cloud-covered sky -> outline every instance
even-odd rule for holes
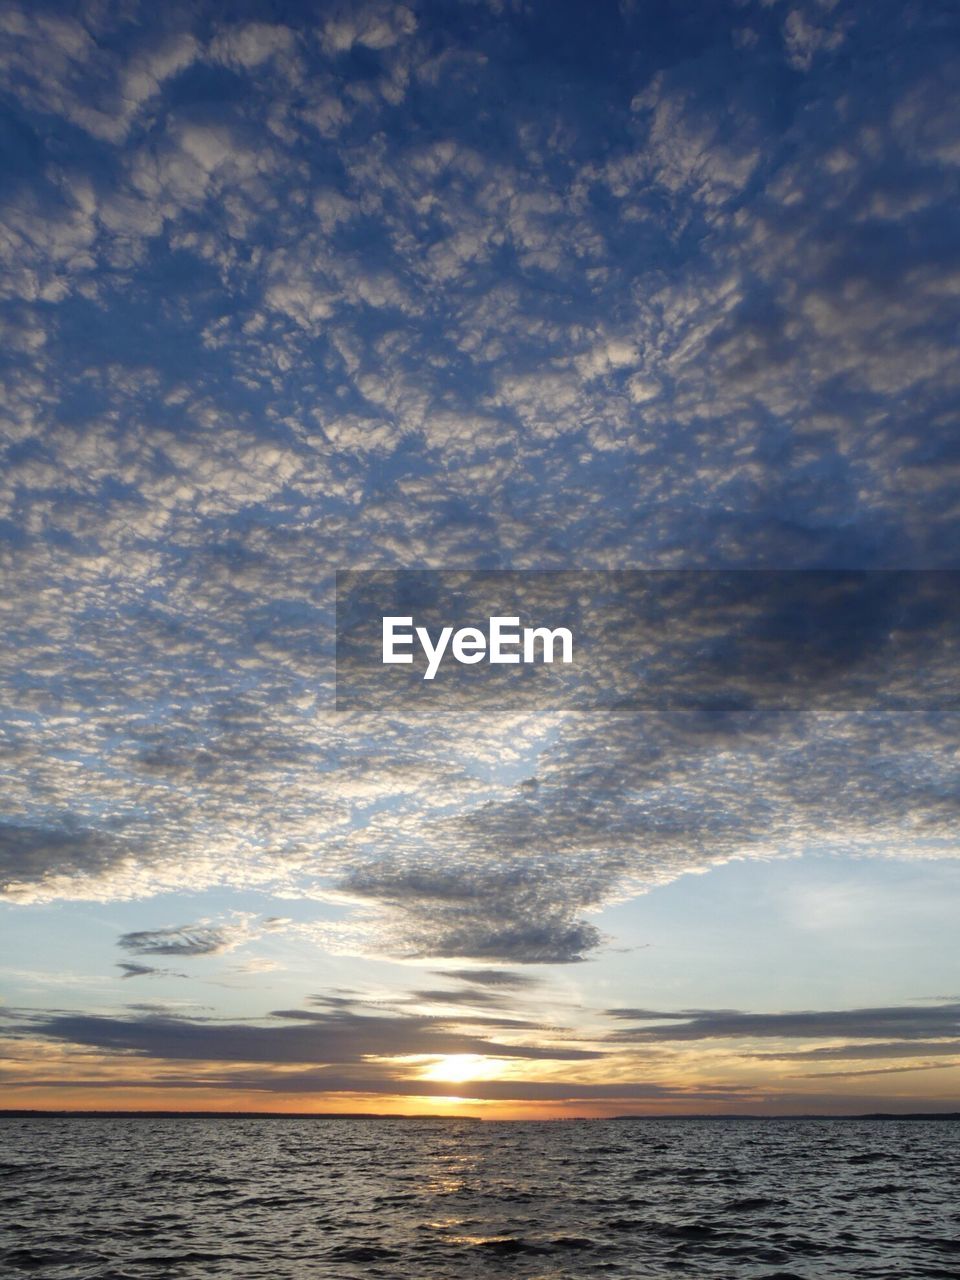
[[[898,1059],[890,1106],[947,1100],[957,1032],[945,904],[957,889],[957,591],[949,571],[960,568],[956,338],[960,307],[960,126],[951,101],[960,70],[960,21],[950,4],[839,0],[570,3],[500,0],[435,3],[37,3],[0,5],[4,180],[0,208],[0,661],[0,879],[10,951],[0,976],[18,1056],[10,1083],[28,1100],[125,1089],[239,1100],[263,1088],[323,1107],[338,1097],[442,1095],[442,1064],[487,1100],[672,1107],[788,1108],[802,1070],[837,1065],[822,1105],[843,1110],[863,1057]],[[479,679],[430,698],[335,703],[335,572],[412,570],[579,571],[564,600],[591,646],[568,676],[520,685]],[[758,602],[741,587],[758,570],[807,572]],[[621,570],[732,571],[647,578],[624,603]],[[698,1010],[625,1027],[609,1009]],[[712,885],[723,926],[699,925],[701,885]],[[562,579],[524,578],[531,609]],[[835,957],[832,986],[812,940]]]

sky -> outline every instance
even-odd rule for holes
[[[666,1113],[831,1113],[960,1109],[960,975],[957,964],[960,563],[959,321],[960,16],[941,0],[667,0],[248,3],[29,2],[0,4],[0,447],[0,1080],[6,1107],[384,1112],[516,1117]],[[474,625],[494,612],[573,627],[576,659],[568,668],[444,670],[428,686],[413,667],[383,668],[348,623],[412,611],[428,625]]]

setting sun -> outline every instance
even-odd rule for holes
[[[476,1079],[489,1079],[497,1077],[502,1073],[503,1065],[501,1061],[474,1054],[445,1055],[431,1063],[420,1075],[421,1079],[445,1083],[459,1084]]]

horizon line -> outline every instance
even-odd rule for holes
[[[133,1118],[137,1119],[176,1118],[228,1119],[391,1120],[403,1121],[440,1120],[452,1122],[475,1121],[486,1123],[550,1123],[573,1121],[721,1120],[725,1121],[760,1120],[960,1120],[960,1110],[895,1112],[888,1111],[829,1113],[825,1112],[767,1113],[762,1112],[728,1113],[623,1113],[607,1116],[580,1115],[509,1118],[492,1116],[454,1115],[433,1112],[423,1113],[338,1112],[332,1111],[303,1112],[190,1109],[108,1109],[0,1108],[0,1118]]]

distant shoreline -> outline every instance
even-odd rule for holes
[[[440,1120],[453,1123],[472,1121],[488,1124],[564,1123],[574,1121],[611,1122],[636,1122],[692,1120],[726,1121],[733,1122],[755,1120],[784,1121],[810,1120],[829,1121],[903,1121],[960,1121],[960,1111],[891,1113],[887,1112],[831,1114],[819,1113],[769,1114],[759,1113],[724,1115],[706,1113],[682,1114],[548,1117],[513,1120],[491,1117],[442,1115],[438,1113],[406,1114],[351,1112],[297,1112],[186,1110],[94,1110],[10,1109],[0,1108],[0,1119],[40,1119],[59,1118],[82,1119],[140,1119],[297,1120],[384,1120],[404,1122],[428,1120]]]

